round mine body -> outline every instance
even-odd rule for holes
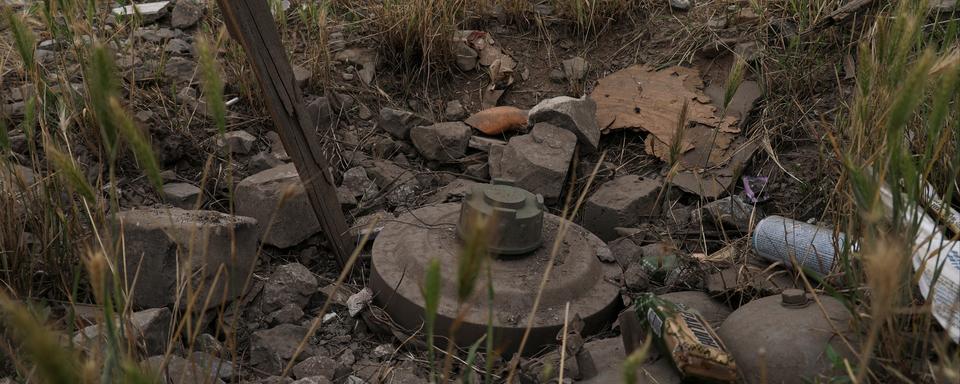
[[[828,346],[842,356],[850,358],[852,354],[837,332],[849,340],[854,339],[851,327],[851,315],[841,302],[827,296],[818,296],[823,308],[799,290],[791,289],[780,295],[772,295],[750,302],[733,312],[723,323],[717,333],[734,357],[742,378],[748,383],[790,384],[811,382],[821,375],[825,377],[842,374],[842,371],[835,371],[827,354]],[[797,299],[798,294],[802,300]]]
[[[370,285],[375,293],[375,300],[400,325],[410,330],[422,329],[424,321],[424,302],[421,290],[428,263],[435,259],[440,261],[441,291],[435,331],[436,335],[447,335],[455,319],[462,315],[455,337],[458,346],[468,346],[487,332],[489,301],[485,270],[480,270],[471,296],[462,306],[457,300],[459,260],[463,245],[457,234],[457,224],[460,214],[460,204],[450,203],[420,208],[402,215],[386,225],[373,245]],[[588,335],[613,322],[620,304],[619,288],[614,279],[618,272],[616,265],[600,263],[596,255],[609,251],[601,240],[578,225],[569,223],[556,257],[551,275],[543,292],[538,310],[534,318],[530,339],[523,352],[527,356],[549,345],[558,344],[556,337],[563,324],[565,304],[570,303],[569,316],[579,315],[584,321],[584,334]],[[543,213],[542,245],[529,254],[490,259],[494,295],[492,303],[495,348],[509,355],[517,351],[562,219],[554,215]]]

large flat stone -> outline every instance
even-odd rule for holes
[[[577,140],[573,133],[547,123],[537,123],[528,135],[513,136],[506,146],[491,146],[489,158],[490,166],[490,176],[494,179],[504,179],[513,181],[514,185],[536,194],[541,194],[547,200],[557,199],[561,194]]]
[[[168,209],[139,209],[124,211],[117,214],[115,225],[122,229],[124,250],[124,257],[120,264],[123,281],[127,284],[134,306],[138,308],[156,308],[174,304],[180,298],[179,306],[185,307],[189,295],[198,294],[196,307],[202,307],[209,294],[211,306],[231,300],[241,294],[247,277],[255,262],[256,254],[256,220],[248,217],[228,215],[221,212],[172,208]]]
[[[238,214],[255,218],[258,222],[259,236],[264,243],[281,248],[294,246],[320,231],[321,227],[307,196],[305,188],[299,177],[295,166],[291,163],[266,170],[248,177],[240,182],[237,187],[235,209]]]

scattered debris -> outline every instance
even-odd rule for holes
[[[490,174],[493,179],[511,180],[516,186],[541,195],[547,200],[558,199],[563,188],[577,139],[573,133],[547,123],[537,123],[529,134],[512,137],[506,146],[492,146],[489,154]]]
[[[238,214],[255,218],[258,222],[259,236],[264,243],[281,248],[291,247],[319,232],[321,227],[306,194],[305,188],[298,174],[294,164],[290,163],[266,170],[243,179],[237,186],[235,192],[236,210]]]
[[[625,175],[612,180],[605,183],[586,200],[583,209],[583,226],[604,240],[612,240],[617,237],[614,227],[629,227],[638,223],[641,217],[649,216],[655,213],[655,205],[662,186],[662,181],[651,179],[646,179],[636,175]]]
[[[446,123],[439,123],[427,126],[419,126],[415,127],[410,130],[410,138],[413,144],[422,155],[429,160],[442,161],[448,161],[461,158],[465,155],[472,132],[471,127],[461,122],[448,122]]]
[[[483,110],[474,114],[467,118],[464,122],[474,128],[488,135],[496,135],[521,129],[527,126],[528,122],[528,112],[515,107],[507,106],[500,106]]]
[[[715,329],[719,329],[723,322],[732,312],[730,308],[707,295],[706,293],[698,291],[679,291],[660,295],[658,296],[661,298],[677,304],[681,304],[700,313],[711,327]]]
[[[576,134],[580,143],[590,152],[596,151],[599,146],[600,132],[596,119],[596,103],[591,99],[584,97],[578,99],[566,96],[561,96],[541,101],[529,111],[528,118],[529,124],[534,124],[542,122],[546,122],[558,127],[568,130]]]
[[[122,280],[130,283],[129,290],[133,306],[139,308],[157,308],[172,304],[178,300],[178,292],[185,294],[176,283],[188,281],[192,284],[192,292],[202,299],[195,305],[202,306],[209,294],[211,305],[218,305],[239,295],[256,256],[256,220],[249,217],[235,216],[213,211],[192,211],[172,208],[168,209],[139,209],[123,211],[117,214],[115,225],[123,230],[125,262],[121,266]]]

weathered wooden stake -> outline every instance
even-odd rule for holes
[[[335,183],[326,159],[322,153],[317,133],[305,108],[300,90],[297,86],[274,20],[266,0],[217,0],[225,21],[232,36],[241,43],[254,72],[284,147],[292,159],[304,185],[309,199],[318,218],[325,236],[329,241],[341,269],[345,266],[354,245],[348,234],[348,229],[337,197]]]

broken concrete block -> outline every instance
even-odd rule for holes
[[[316,277],[303,265],[299,263],[291,263],[278,267],[269,278],[264,287],[261,297],[261,308],[266,314],[280,309],[287,304],[294,304],[302,309],[308,302],[311,296],[317,291],[318,285]]]
[[[216,143],[218,147],[236,154],[248,154],[256,141],[256,137],[246,131],[240,130],[227,132],[217,138]]]
[[[174,28],[185,29],[194,26],[200,19],[203,14],[204,9],[202,4],[195,0],[178,0],[172,11],[171,18],[171,26]]]
[[[241,215],[253,217],[258,221],[259,236],[264,243],[281,248],[291,247],[319,232],[321,228],[294,164],[291,163],[263,171],[248,177],[239,183],[236,190],[236,212]]]
[[[153,308],[134,312],[130,318],[130,325],[138,346],[143,347],[147,355],[161,354],[165,352],[169,338],[169,332],[171,325],[171,311],[165,307],[160,308]],[[105,346],[107,342],[104,324],[95,324],[79,330],[75,335],[72,340],[75,345],[82,346],[89,351]]]
[[[512,137],[506,146],[491,146],[489,159],[490,175],[493,179],[504,179],[513,181],[514,185],[536,194],[541,194],[546,200],[558,199],[562,190],[577,140],[573,133],[548,123],[537,123],[529,134]]]
[[[254,332],[250,338],[249,364],[255,368],[267,373],[279,375],[294,354],[301,341],[306,337],[308,331],[306,327],[289,324],[282,324],[273,328]],[[310,356],[310,350],[305,350],[297,358],[304,359]]]
[[[169,183],[163,185],[162,190],[164,201],[179,208],[190,209],[194,207],[202,192],[200,188],[188,183],[181,183]]]
[[[472,134],[472,129],[467,125],[461,122],[449,122],[445,123],[439,123],[427,126],[418,126],[411,129],[409,134],[413,144],[424,157],[430,160],[441,161],[448,161],[461,158],[465,156],[469,141]]]
[[[583,210],[582,225],[602,239],[609,241],[618,237],[614,227],[628,227],[637,224],[641,216],[647,216],[653,213],[657,197],[663,182],[659,180],[645,179],[636,175],[626,175],[614,179],[603,184],[585,203]]]
[[[117,213],[115,225],[122,230],[125,257],[121,266],[121,274],[128,285],[133,305],[138,308],[153,308],[166,306],[174,303],[180,294],[180,305],[184,306],[188,293],[199,294],[197,306],[201,307],[209,295],[211,306],[219,305],[241,294],[246,280],[256,260],[256,220],[250,217],[236,216],[213,211],[172,209],[135,209]]]
[[[410,130],[415,126],[430,125],[432,122],[424,118],[409,111],[399,110],[391,108],[382,108],[379,115],[378,126],[385,131],[396,138],[403,139],[408,139]]]
[[[561,96],[541,101],[529,111],[528,120],[531,125],[541,122],[546,122],[558,127],[568,130],[576,134],[580,143],[590,151],[596,151],[599,145],[600,135],[600,129],[596,120],[596,103],[591,99],[584,97],[579,99],[566,96]]]

